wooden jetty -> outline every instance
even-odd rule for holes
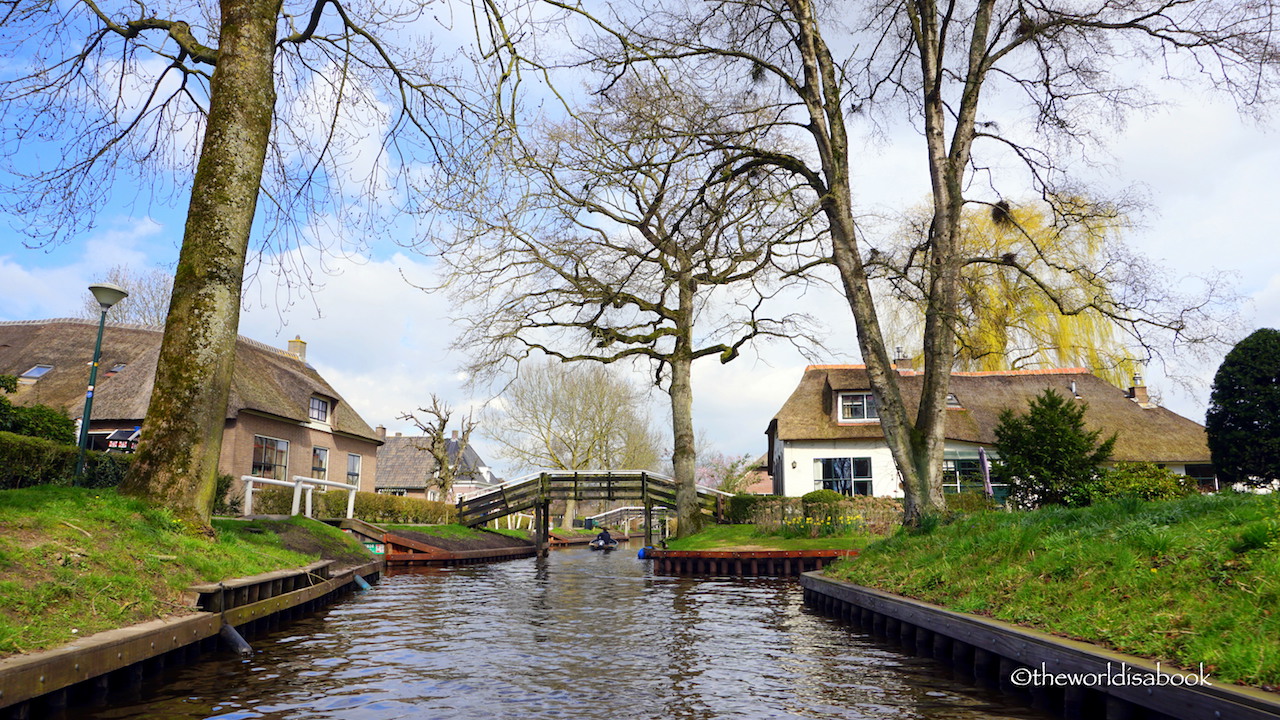
[[[739,577],[796,577],[805,572],[820,570],[840,558],[858,555],[858,550],[732,550],[710,551],[679,551],[645,548],[644,557],[654,559],[654,574],[667,575],[696,576],[705,575]]]

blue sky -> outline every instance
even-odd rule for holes
[[[1233,108],[1188,95],[1181,104],[1135,120],[1113,140],[1114,163],[1095,177],[1099,183],[1138,183],[1150,200],[1151,212],[1129,242],[1179,277],[1216,269],[1235,273],[1238,291],[1249,300],[1240,310],[1241,324],[1248,329],[1280,326],[1280,254],[1274,250],[1280,221],[1280,144],[1274,131],[1240,120]],[[457,369],[465,359],[447,351],[454,334],[448,300],[414,289],[405,279],[427,282],[432,268],[426,259],[391,244],[371,247],[364,255],[326,261],[317,286],[289,303],[277,292],[277,278],[264,272],[248,292],[240,334],[281,347],[296,334],[308,342],[309,359],[369,423],[408,433],[411,428],[396,416],[428,402],[433,391],[458,407],[478,407],[488,399],[466,389]],[[9,230],[0,244],[0,321],[72,316],[80,310],[90,284],[116,263],[142,269],[173,264],[181,237],[184,208],[116,202],[102,209],[96,229],[46,249],[24,249],[21,235]],[[763,454],[765,426],[795,386],[807,361],[790,348],[775,345],[747,353],[726,367],[708,359],[695,368],[696,420],[714,449],[733,454]],[[860,201],[865,208],[892,208],[921,203],[927,192],[918,142],[907,132],[903,142],[869,144],[859,149]],[[1221,352],[1203,361],[1175,359],[1176,372],[1201,379],[1189,392],[1168,383],[1160,366],[1146,369],[1148,385],[1165,406],[1202,422],[1211,378]],[[813,293],[793,301],[826,322],[832,342],[826,362],[855,362],[850,314],[839,295]],[[22,218],[6,217],[5,228],[20,226]]]

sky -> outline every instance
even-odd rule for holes
[[[1146,195],[1151,209],[1127,241],[1165,267],[1174,280],[1215,270],[1230,272],[1243,299],[1238,318],[1244,330],[1280,326],[1280,259],[1275,236],[1280,223],[1280,148],[1274,122],[1243,121],[1231,105],[1184,93],[1181,103],[1132,120],[1112,138],[1110,168],[1097,174],[1098,183],[1134,183]],[[308,343],[308,360],[372,426],[384,425],[392,432],[413,432],[412,426],[398,417],[428,403],[433,392],[457,408],[481,408],[490,398],[481,390],[468,388],[459,369],[467,359],[448,349],[456,331],[451,319],[457,312],[444,296],[428,294],[410,284],[432,278],[431,260],[398,246],[370,248],[365,254],[334,261],[309,296],[281,308],[272,293],[273,277],[262,277],[247,293],[240,334],[281,348],[296,335]],[[32,320],[77,315],[88,296],[87,286],[118,263],[140,270],[173,265],[181,238],[183,208],[120,202],[103,208],[96,230],[44,249],[28,249],[16,230],[22,218],[7,217],[0,243],[0,320]],[[800,379],[807,360],[787,345],[754,348],[724,367],[713,358],[700,361],[694,370],[695,422],[712,450],[734,455],[765,453],[764,429]],[[927,194],[920,143],[909,141],[858,147],[857,179],[859,207],[887,209],[919,204]],[[1171,370],[1198,379],[1189,389],[1169,381],[1160,365],[1144,369],[1150,392],[1168,408],[1203,423],[1211,377],[1225,351],[1223,347],[1203,361],[1175,358]],[[815,291],[792,302],[822,320],[831,339],[823,363],[857,362],[851,316],[841,295]],[[526,468],[505,467],[481,437],[477,448],[503,475],[518,474]],[[661,393],[652,393],[655,418],[662,418]],[[637,374],[636,384],[646,384],[647,375]]]

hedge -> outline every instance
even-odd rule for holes
[[[355,518],[372,523],[413,524],[446,524],[456,522],[456,508],[450,504],[411,497],[365,492],[356,492]],[[292,508],[293,490],[288,488],[254,489],[253,514],[289,514]],[[313,516],[328,518],[341,518],[346,516],[347,500],[348,493],[343,490],[331,490],[327,492],[313,491]]]
[[[0,489],[13,489],[38,485],[73,485],[78,452],[77,446],[57,443],[48,440],[0,431]],[[118,485],[123,479],[132,460],[132,455],[89,451],[86,454],[86,474],[79,484],[88,487],[108,487]]]

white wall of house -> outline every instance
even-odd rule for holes
[[[871,495],[902,497],[901,479],[889,450],[882,440],[863,440],[813,441],[782,441],[780,470],[783,479],[782,490],[785,496],[800,496],[822,487],[820,460],[835,458],[866,458],[870,460],[871,478]]]

